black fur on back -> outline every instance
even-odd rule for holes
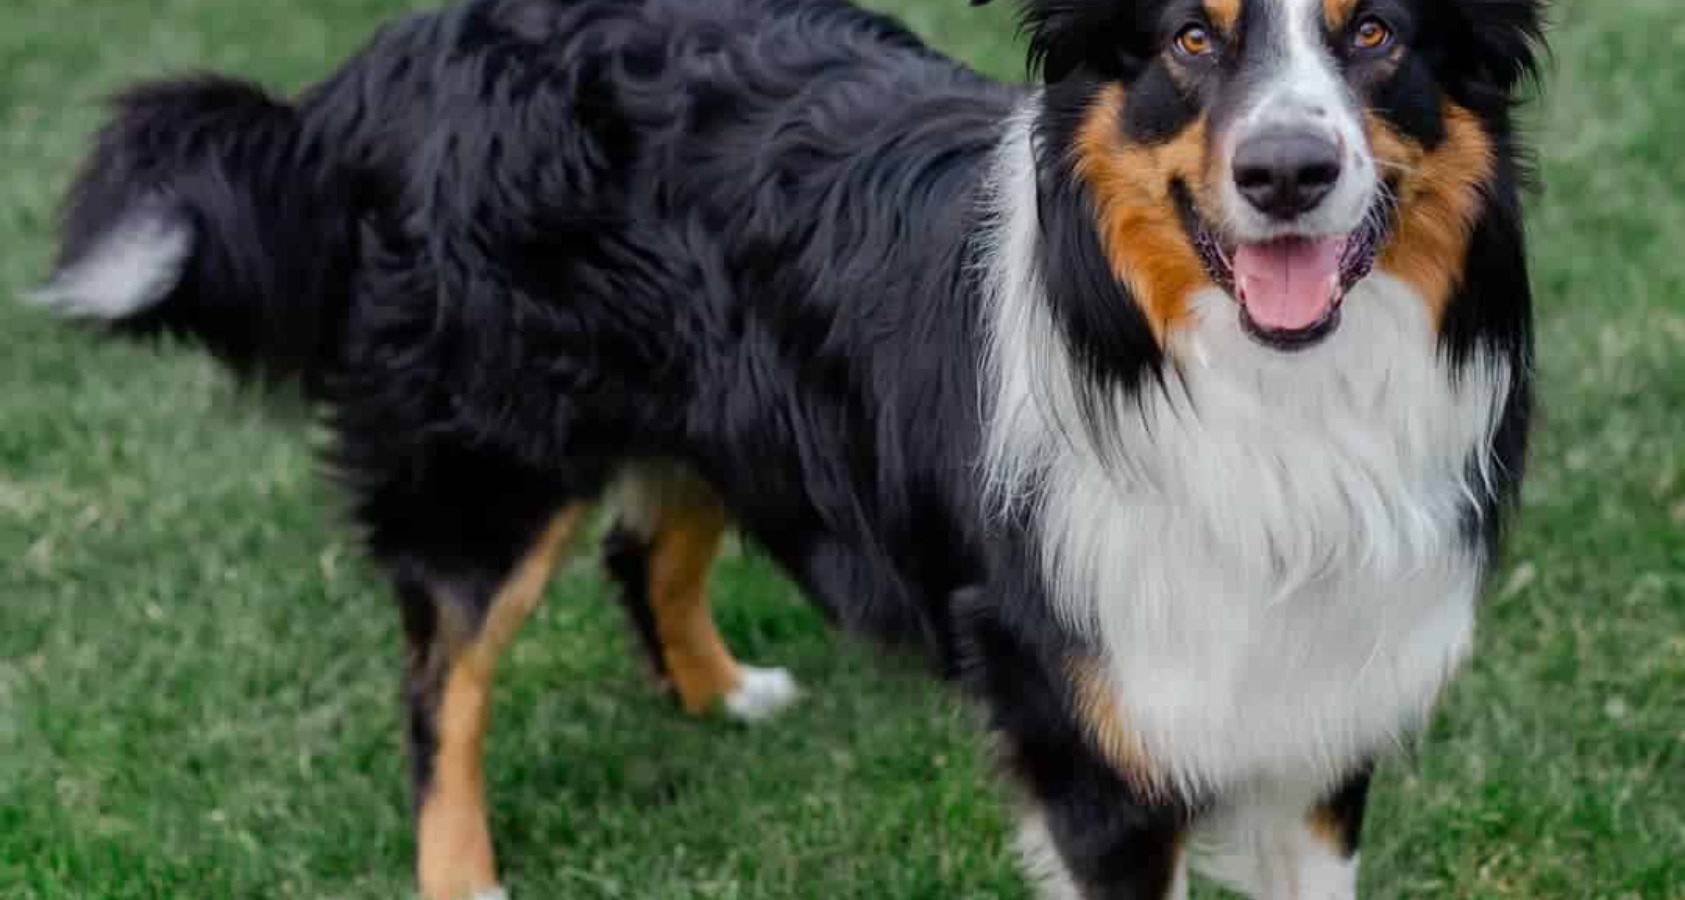
[[[970,246],[976,190],[1019,92],[936,55],[892,19],[834,0],[638,1],[612,4],[571,0],[474,0],[389,24],[344,68],[288,106],[235,81],[193,79],[142,86],[125,97],[70,198],[61,266],[71,266],[129,211],[162,207],[194,227],[187,273],[167,297],[117,327],[191,334],[245,375],[301,376],[336,437],[328,455],[379,558],[498,559],[492,545],[524,535],[542,507],[597,493],[626,459],[674,458],[713,484],[737,518],[831,613],[874,632],[910,636],[946,656],[945,596],[981,566],[969,468],[977,436],[979,317]],[[457,510],[470,503],[508,526],[467,523]]]

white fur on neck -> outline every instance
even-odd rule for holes
[[[1191,298],[1191,323],[1173,338],[1163,380],[1112,398],[1119,432],[1097,447],[1078,414],[1076,371],[1046,305],[1038,258],[1032,104],[1015,122],[1001,148],[992,188],[994,233],[988,273],[990,331],[985,469],[991,497],[1000,511],[1030,508],[1037,523],[1045,582],[1066,624],[1103,644],[1122,714],[1157,765],[1184,789],[1289,778],[1323,781],[1421,721],[1447,676],[1468,651],[1482,560],[1462,529],[1469,498],[1490,488],[1468,466],[1491,436],[1509,375],[1495,360],[1472,366],[1456,378],[1441,356],[1426,306],[1406,283],[1377,273],[1350,291],[1340,329],[1317,347],[1292,355],[1260,346],[1241,330],[1233,300],[1213,288]]]

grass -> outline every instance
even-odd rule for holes
[[[398,640],[383,588],[358,561],[294,429],[249,411],[199,356],[97,344],[8,302],[0,302],[0,896],[11,900],[180,897],[389,898],[408,894],[410,849],[395,698]],[[1545,416],[1520,528],[1483,614],[1482,649],[1413,759],[1388,765],[1373,808],[1363,876],[1368,898],[1685,898],[1685,158],[1685,33],[1675,0],[1564,0],[1556,4],[1556,60],[1545,102],[1531,112],[1549,191],[1532,207]],[[1009,816],[980,752],[973,715],[940,689],[825,629],[763,561],[734,553],[717,579],[723,629],[747,659],[787,663],[810,688],[809,700],[780,724],[756,730],[682,719],[648,685],[588,559],[567,569],[504,668],[488,769],[508,881],[523,898],[1027,898],[1008,851]],[[95,99],[132,78],[210,66],[294,88],[324,74],[402,0],[0,0],[0,299],[9,299],[46,270],[51,208],[99,116]],[[958,0],[884,0],[945,48],[1005,77],[1021,70],[1004,3],[978,12]]]

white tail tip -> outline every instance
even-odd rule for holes
[[[192,228],[175,216],[157,211],[132,214],[101,238],[88,251],[56,273],[50,282],[26,296],[26,300],[69,317],[114,320],[125,318],[160,303],[178,284],[192,248]]]

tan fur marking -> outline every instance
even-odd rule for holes
[[[483,793],[482,748],[488,713],[489,685],[470,665],[457,665],[448,678],[436,718],[439,747],[434,757],[432,779],[418,822],[418,879],[422,895],[430,900],[465,900],[497,886],[496,870]]]
[[[1357,6],[1357,0],[1323,0],[1323,11],[1325,24],[1331,32],[1338,33],[1348,26]]]
[[[1206,11],[1211,21],[1226,34],[1232,34],[1238,22],[1242,0],[1206,0],[1205,5]]]
[[[1346,844],[1346,824],[1332,807],[1320,804],[1311,810],[1306,820],[1306,828],[1314,838],[1331,849],[1336,856],[1343,858],[1351,854]]]
[[[478,633],[450,647],[451,662],[435,717],[437,749],[432,762],[432,779],[422,803],[418,824],[418,880],[423,896],[431,900],[466,900],[498,885],[484,797],[482,752],[489,716],[491,682],[498,658],[542,597],[548,575],[584,513],[583,507],[571,507],[555,517],[495,595]]]
[[[1092,659],[1073,660],[1069,668],[1078,718],[1103,756],[1129,784],[1148,798],[1159,796],[1164,786],[1138,734],[1129,729],[1116,701],[1115,692],[1103,661]]]
[[[1131,291],[1162,345],[1168,333],[1186,320],[1190,295],[1210,283],[1204,268],[1182,228],[1170,190],[1172,179],[1180,176],[1199,197],[1208,181],[1203,172],[1206,124],[1203,118],[1176,138],[1159,146],[1131,146],[1124,142],[1119,120],[1125,96],[1121,86],[1109,85],[1097,95],[1077,135],[1075,149],[1076,172],[1088,185],[1096,205],[1096,227],[1114,273]]]
[[[667,672],[687,712],[702,713],[741,685],[741,671],[717,630],[707,603],[706,587],[709,573],[726,529],[726,515],[718,503],[701,502],[660,509],[650,551],[649,598]]]
[[[1430,152],[1371,113],[1367,125],[1382,177],[1397,180],[1399,213],[1395,233],[1380,256],[1379,267],[1413,286],[1423,297],[1436,324],[1441,321],[1467,257],[1469,242],[1482,208],[1482,185],[1490,179],[1495,163],[1495,150],[1475,116],[1466,109],[1447,103],[1444,113],[1447,134],[1443,143]]]

